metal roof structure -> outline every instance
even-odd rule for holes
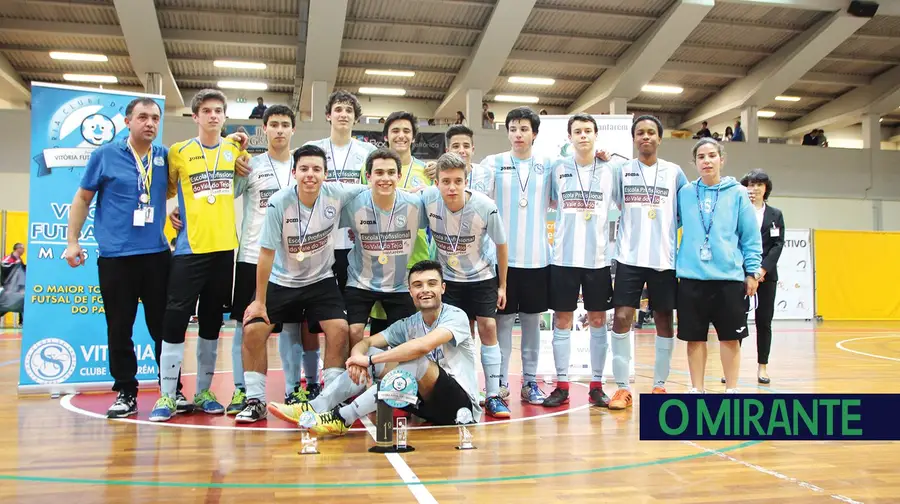
[[[325,81],[328,89],[343,88],[356,92],[360,86],[403,87],[407,97],[441,101],[435,116],[446,117],[465,107],[467,90],[479,89],[487,102],[501,94],[538,96],[535,107],[554,106],[573,111],[608,112],[613,100],[625,101],[629,110],[681,116],[683,128],[693,127],[702,120],[730,120],[749,106],[774,112],[777,120],[790,121],[790,135],[817,127],[835,127],[858,123],[863,114],[879,114],[886,125],[900,125],[900,0],[880,0],[878,13],[870,19],[847,14],[848,0],[253,0],[3,0],[0,4],[0,100],[29,101],[29,81],[63,82],[66,73],[115,75],[122,88],[143,89],[147,72],[162,74],[162,92],[178,107],[184,90],[216,86],[220,80],[264,81],[270,92],[289,94],[298,110],[310,109],[312,82]],[[101,53],[109,58],[105,63],[51,59],[50,51]],[[215,59],[266,63],[263,70],[222,68],[214,64]],[[508,81],[513,75],[552,78],[551,85],[516,84]],[[648,83],[683,88],[680,94],[660,94],[643,90]],[[413,77],[370,76],[366,70],[403,70],[415,72]]]

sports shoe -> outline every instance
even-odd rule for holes
[[[731,389],[726,389],[726,394],[735,394],[739,393],[738,389],[737,388],[733,388]]]
[[[297,425],[301,415],[305,412],[311,412],[315,413],[311,406],[306,402],[291,404],[287,404],[275,402],[272,402],[267,404],[267,409],[269,413],[278,418],[292,424]]]
[[[155,404],[153,409],[150,414],[149,420],[153,422],[162,422],[167,421],[174,417],[176,413],[176,400],[167,396],[162,396]]]
[[[619,388],[612,397],[608,405],[609,410],[623,410],[632,406],[633,400],[631,392],[628,390],[623,388]]]
[[[498,396],[493,396],[486,399],[484,404],[485,410],[489,416],[496,418],[510,418],[511,413],[505,401]]]
[[[321,393],[322,389],[321,385],[317,382],[310,383],[308,382],[306,386],[307,397],[309,401],[316,399],[319,395]]]
[[[290,405],[295,404],[309,402],[308,393],[307,391],[299,386],[296,386],[293,392],[285,395],[285,403]]]
[[[123,391],[119,391],[115,403],[107,410],[107,418],[124,418],[137,413],[137,407],[136,394]]]
[[[560,406],[569,402],[569,391],[559,388],[555,388],[543,402],[543,407],[556,407]]]
[[[608,395],[603,391],[602,387],[594,387],[589,390],[589,400],[590,404],[600,407],[609,407],[610,399]]]
[[[508,384],[501,384],[500,389],[499,387],[498,393],[499,397],[504,400],[508,400],[510,393]]]
[[[230,403],[226,408],[226,415],[236,415],[244,410],[245,406],[246,408],[247,399],[245,390],[240,388],[236,388],[234,392]]]
[[[481,390],[478,395],[479,405],[484,406],[486,402],[486,392],[485,390]]]
[[[319,436],[324,435],[341,436],[345,434],[349,431],[349,426],[346,425],[344,419],[340,417],[337,408],[321,414],[310,412],[305,415],[314,417],[314,424],[308,426],[309,430]]]
[[[529,404],[540,405],[545,401],[546,397],[545,395],[538,386],[536,382],[532,381],[524,384],[521,390],[521,398]]]
[[[246,405],[244,409],[236,415],[235,420],[239,423],[252,423],[266,418],[267,414],[266,404],[258,399],[254,398],[246,400]]]
[[[705,391],[701,391],[696,388],[691,388],[690,390],[689,388],[688,394],[698,394],[705,393]]]
[[[176,413],[192,413],[195,409],[195,405],[187,399],[185,395],[181,391],[177,391],[175,398],[176,408]]]
[[[200,408],[204,412],[208,414],[221,414],[225,412],[225,407],[217,401],[216,396],[208,389],[207,389],[195,394],[193,402],[195,406]]]
[[[659,386],[655,386],[652,390],[651,394],[667,394],[665,387]]]

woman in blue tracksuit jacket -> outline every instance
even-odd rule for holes
[[[710,323],[715,327],[720,345],[721,362],[725,372],[726,393],[737,392],[740,358],[740,340],[748,335],[747,318],[750,297],[755,294],[760,276],[762,246],[760,230],[747,190],[733,178],[720,175],[726,160],[722,144],[711,138],[704,138],[697,142],[692,150],[692,157],[700,175],[699,179],[682,187],[678,193],[678,210],[683,234],[676,258],[676,275],[679,279],[678,296],[678,338],[687,342],[687,352],[693,393],[703,392],[707,353],[707,336]]]

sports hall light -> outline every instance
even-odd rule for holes
[[[220,68],[244,69],[259,70],[263,70],[267,68],[266,63],[254,62],[235,61],[223,60],[214,60],[214,66]]]
[[[776,111],[759,110],[757,114],[758,117],[766,118],[770,118],[776,116]]]
[[[99,83],[111,83],[113,84],[118,82],[117,77],[112,75],[97,75],[75,74],[64,74],[63,79],[67,81],[74,82]]]
[[[52,59],[59,60],[83,61],[94,62],[108,62],[108,57],[102,54],[80,53],[52,51],[48,54]]]
[[[781,96],[776,96],[775,100],[777,101],[796,102],[797,102],[801,100],[801,98],[796,96],[789,96],[779,95]]]
[[[539,98],[535,96],[529,96],[507,95],[497,95],[494,97],[494,101],[502,102],[525,103],[529,103],[533,104],[539,102]]]
[[[362,94],[372,95],[395,96],[402,96],[406,95],[406,90],[401,88],[368,87],[359,87],[359,93]]]
[[[555,84],[555,80],[551,78],[536,77],[516,76],[510,76],[507,81],[512,84],[539,85],[547,86]]]
[[[665,94],[680,94],[684,91],[682,87],[677,86],[663,85],[657,85],[650,84],[642,86],[642,92]]]
[[[388,70],[366,69],[365,72],[366,75],[382,76],[395,77],[415,77],[415,71]]]
[[[247,81],[219,81],[217,86],[223,89],[233,89],[256,90],[267,90],[268,86],[265,82]]]

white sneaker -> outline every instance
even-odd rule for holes
[[[734,388],[730,389],[726,389],[725,393],[728,394],[735,394],[739,393],[738,389],[737,388]]]
[[[698,394],[705,393],[695,388],[691,388],[688,392],[688,394]]]

